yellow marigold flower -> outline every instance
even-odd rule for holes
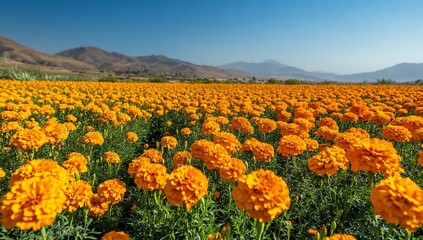
[[[339,134],[337,130],[332,129],[327,126],[321,126],[323,127],[319,127],[316,133],[316,135],[324,139],[325,140],[335,140],[338,134]]]
[[[249,216],[256,219],[260,222],[270,222],[280,214],[289,208],[290,204],[289,190],[284,180],[280,177],[276,175],[270,170],[259,169],[241,177],[238,181],[238,185],[233,189],[232,194],[235,202],[240,210],[246,210]]]
[[[77,119],[74,115],[70,114],[65,117],[66,121],[73,122],[73,123],[77,122]]]
[[[58,123],[54,120],[46,123],[41,130],[42,130],[47,138],[47,143],[50,144],[59,143],[64,141],[68,138],[69,132],[66,126],[62,124]]]
[[[0,133],[7,133],[12,131],[15,132],[23,129],[23,128],[18,122],[14,121],[10,122],[4,122],[0,127]]]
[[[231,155],[237,151],[241,145],[236,136],[231,133],[225,132],[220,132],[213,135],[213,143],[218,144],[222,146],[226,149],[227,153]]]
[[[273,131],[277,128],[276,122],[274,120],[266,118],[259,118],[257,122],[257,125],[260,132],[265,133],[269,133]]]
[[[280,139],[279,144],[277,150],[281,155],[285,157],[296,156],[302,153],[306,150],[306,143],[301,137],[294,135],[285,135]]]
[[[107,200],[107,199],[101,197],[97,194],[93,194],[90,199],[89,206],[88,204],[89,210],[89,216],[94,216],[92,217],[101,216],[108,210],[109,206],[109,202]]]
[[[254,133],[254,129],[251,125],[251,124],[246,118],[242,117],[233,117],[232,119],[232,123],[229,128],[231,130],[239,130],[247,134],[251,134]]]
[[[144,157],[150,159],[150,162],[155,163],[163,163],[164,161],[162,154],[162,153],[155,149],[149,149],[145,151],[140,155],[140,157]]]
[[[324,240],[355,240],[357,239],[353,236],[348,234],[335,234],[329,237],[325,237]]]
[[[99,185],[97,189],[98,195],[98,196],[111,204],[116,204],[122,201],[123,201],[125,192],[126,192],[126,187],[124,182],[118,179],[110,179],[112,180],[107,180],[100,184]]]
[[[176,138],[172,136],[165,136],[163,137],[162,137],[161,141],[161,145],[166,148],[167,146],[170,149],[175,149],[178,143]]]
[[[69,122],[66,122],[62,124],[67,128],[67,130],[70,132],[75,131],[77,129],[75,125],[73,123]]]
[[[251,149],[254,157],[257,161],[264,162],[270,162],[274,155],[275,154],[273,146],[271,144],[260,142],[257,141],[256,143],[252,145]]]
[[[207,135],[214,134],[220,132],[220,126],[217,122],[213,121],[205,121],[202,125],[201,133]]]
[[[104,139],[101,133],[96,131],[92,131],[94,132],[89,132],[84,135],[81,139],[81,142],[85,143],[91,146],[97,145],[101,145],[104,143]]]
[[[69,183],[64,191],[65,195],[66,195],[67,199],[65,203],[65,208],[68,212],[72,213],[74,212],[79,208],[81,208],[85,206],[89,206],[90,202],[90,200],[93,194],[92,190],[92,186],[87,182],[82,180],[80,180]]]
[[[29,129],[34,129],[34,128],[38,129],[40,128],[39,124],[40,123],[36,121],[36,120],[32,118],[28,121],[25,121],[25,127]]]
[[[111,231],[107,233],[100,239],[103,240],[130,240],[130,236],[124,232],[122,231],[117,232],[115,231]]]
[[[28,229],[38,230],[53,223],[56,218],[56,215],[62,211],[66,198],[66,197],[62,190],[60,183],[51,176],[41,177],[33,177],[17,182],[12,186],[10,191],[3,196],[1,200],[1,205],[0,212],[2,225],[9,229],[13,228],[15,226],[23,230],[30,230]]]
[[[86,126],[85,128],[87,132],[94,132],[95,131],[94,127],[90,126]]]
[[[382,136],[383,138],[397,142],[405,142],[410,140],[412,136],[410,132],[406,127],[402,126],[391,125],[387,125],[382,128]]]
[[[47,138],[43,132],[40,130],[35,128],[33,129],[22,129],[14,133],[9,142],[9,146],[10,145],[17,148],[22,151],[25,150],[34,150],[38,151],[38,149],[42,146],[47,143]]]
[[[136,185],[140,187],[141,189],[150,191],[155,190],[155,189],[160,190],[164,189],[168,175],[166,171],[166,167],[160,164],[149,163],[144,166],[145,167],[139,168],[139,169],[135,176],[135,177],[134,181]]]
[[[4,178],[6,176],[6,172],[0,167],[0,179]]]
[[[75,173],[83,173],[88,171],[87,164],[88,162],[84,155],[80,154],[82,153],[75,152],[73,152],[67,155],[67,159],[62,163],[62,167],[64,168],[72,175]]]
[[[146,157],[141,157],[141,156],[132,160],[128,167],[128,172],[131,176],[135,176],[136,174],[139,170],[141,168],[148,164],[150,164],[150,159]]]
[[[208,185],[208,181],[205,175],[199,170],[191,166],[184,165],[180,167],[175,169],[174,169],[168,177],[166,185],[164,189],[164,193],[168,201],[173,205],[177,206],[184,205],[190,211],[193,205],[194,205],[202,198],[207,194]]]
[[[180,131],[181,135],[184,136],[190,135],[192,133],[191,129],[186,127],[187,128],[182,128]]]
[[[422,205],[423,199],[423,190],[414,182],[408,178],[404,178],[397,176],[380,181],[371,191],[371,195],[370,199],[373,205],[375,214],[379,215],[389,223],[401,225],[404,228],[412,232],[423,226],[423,209]]]
[[[337,146],[333,146],[325,148],[320,152],[312,157],[308,161],[308,168],[315,173],[322,175],[326,175],[331,176],[335,174],[340,168],[344,170],[348,169],[349,163],[345,156],[345,151],[341,148]]]
[[[179,151],[181,152],[177,152],[173,157],[173,166],[172,164],[173,169],[177,168],[183,165],[188,161],[189,162],[191,162],[192,156],[190,152],[184,151]]]
[[[43,177],[52,176],[56,180],[62,185],[67,185],[71,179],[69,173],[55,161],[50,159],[36,159],[31,161],[30,161],[20,167],[13,172],[10,179],[9,185],[12,186],[18,182],[27,179],[34,177]]]
[[[107,163],[119,163],[120,161],[120,157],[116,152],[110,151],[108,151],[104,153],[103,157],[103,161]]]
[[[365,140],[354,143],[352,149],[346,151],[346,156],[349,160],[351,164],[351,168],[353,172],[362,171],[370,171],[375,173],[380,172],[384,173],[386,176],[390,176],[396,173],[399,173],[404,171],[401,167],[400,163],[401,157],[397,153],[391,142],[389,142],[375,138],[368,141]]]
[[[244,175],[246,171],[246,167],[245,162],[241,160],[236,158],[229,158],[225,164],[219,169],[219,173],[220,177],[221,178],[228,181],[233,182],[237,181],[240,177]]]
[[[134,143],[138,141],[138,135],[134,132],[127,132],[125,136],[125,140],[126,140],[131,143]]]

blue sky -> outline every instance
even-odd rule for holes
[[[114,51],[133,56],[160,54],[198,64],[211,65],[219,65],[241,60],[249,62],[260,62],[267,59],[273,59],[285,64],[302,68],[311,71],[321,71],[339,73],[351,73],[377,70],[402,62],[423,62],[423,1],[416,0],[212,0],[79,0],[0,0],[1,10],[0,35],[9,38],[40,51],[51,53],[82,46],[96,46],[108,51]]]

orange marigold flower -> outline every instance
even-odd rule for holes
[[[180,131],[181,135],[184,136],[190,135],[192,133],[191,129],[186,127],[187,128],[182,128]]]
[[[181,152],[177,152],[173,157],[173,166],[172,164],[173,169],[177,168],[183,165],[188,161],[189,162],[191,162],[192,156],[190,152],[184,151],[179,151]]]
[[[251,125],[251,124],[246,118],[242,117],[233,117],[232,120],[231,124],[229,128],[231,130],[239,130],[247,134],[251,134],[254,132],[254,128]]]
[[[73,123],[77,122],[77,119],[74,115],[70,114],[68,115],[67,115],[65,119],[67,120],[65,121],[73,122],[75,122]]]
[[[246,167],[245,163],[241,160],[236,158],[229,158],[225,164],[219,169],[219,173],[220,177],[221,178],[228,181],[233,182],[237,181],[240,177],[244,175],[246,171]]]
[[[93,194],[90,199],[89,206],[88,204],[89,210],[89,216],[94,216],[92,217],[101,216],[108,210],[109,206],[109,202],[107,200],[107,199],[101,197],[97,194]]]
[[[66,126],[62,124],[56,122],[55,118],[51,118],[55,120],[50,120],[43,126],[42,130],[47,138],[47,143],[50,144],[59,143],[64,141],[68,138],[69,132]]]
[[[388,123],[391,119],[391,116],[386,113],[382,111],[377,111],[373,117],[371,119],[372,122],[376,124],[380,124],[380,125]]]
[[[314,127],[314,123],[313,123],[308,120],[304,118],[295,118],[293,122],[295,124],[299,126],[300,130],[304,132],[308,132]]]
[[[92,186],[87,182],[82,180],[78,180],[70,183],[67,185],[64,191],[65,195],[66,195],[67,199],[65,203],[65,208],[68,212],[72,213],[74,212],[79,208],[86,206],[88,206],[90,202],[90,200],[93,194],[92,190]]]
[[[302,138],[308,138],[309,136],[308,132],[304,131],[298,124],[294,123],[290,123],[280,122],[278,127],[282,136],[290,135],[294,135],[298,136]]]
[[[144,157],[150,159],[150,162],[155,163],[163,163],[164,161],[163,157],[161,152],[155,149],[149,149],[145,151],[138,157]]]
[[[67,185],[71,179],[69,173],[55,161],[50,159],[37,159],[30,161],[20,167],[13,172],[10,179],[9,185],[12,186],[17,182],[34,177],[43,177],[52,176],[56,180],[62,185]]]
[[[301,137],[294,135],[285,135],[280,139],[277,150],[281,155],[285,157],[296,156],[302,153],[306,150],[306,143]]]
[[[141,189],[151,191],[156,189],[160,190],[164,189],[164,187],[166,184],[167,177],[168,175],[166,171],[166,167],[160,164],[148,163],[150,164],[147,164],[143,167],[139,169],[137,173],[135,174],[135,178],[134,180],[135,184],[141,188]]]
[[[171,204],[176,206],[185,205],[188,210],[191,210],[192,206],[207,194],[208,185],[208,181],[206,176],[199,170],[191,166],[184,165],[180,167],[175,169],[174,169],[168,177],[166,185],[164,189],[164,193],[167,199]]]
[[[355,240],[357,239],[353,236],[348,234],[335,234],[329,237],[325,237],[324,240]]]
[[[260,132],[265,133],[269,133],[273,131],[277,128],[276,122],[274,120],[266,118],[259,118],[257,121],[257,125]]]
[[[343,114],[341,118],[342,121],[347,122],[357,122],[359,118],[358,117],[357,115],[351,112],[347,112]]]
[[[161,141],[161,145],[164,147],[168,147],[170,149],[175,149],[178,143],[176,138],[172,136],[165,136],[163,137],[162,137]]]
[[[337,136],[340,133],[336,130],[332,129],[327,126],[321,126],[323,127],[319,127],[316,133],[316,135],[324,139],[325,140],[335,140]]]
[[[138,135],[134,132],[127,132],[125,136],[125,140],[131,143],[134,143],[138,141]]]
[[[103,161],[110,164],[111,163],[119,163],[120,161],[120,157],[116,152],[110,151],[106,151],[108,152],[105,152],[102,159],[103,159]]]
[[[92,131],[94,132],[89,132],[84,135],[81,139],[81,142],[85,143],[91,146],[97,145],[101,145],[104,143],[104,139],[101,133],[96,131]]]
[[[259,169],[241,177],[238,181],[238,185],[233,189],[232,194],[235,202],[240,210],[246,210],[249,216],[256,219],[260,222],[270,222],[280,214],[285,211],[290,207],[290,200],[288,187],[283,179],[275,174],[270,170]]]
[[[67,128],[67,130],[70,132],[75,131],[77,129],[75,125],[73,123],[69,122],[66,122],[62,124]]]
[[[348,151],[352,149],[354,143],[358,142],[359,141],[366,141],[370,140],[370,134],[365,131],[364,129],[358,128],[351,128],[346,131],[338,134],[335,140],[335,145],[336,145],[342,148],[346,151]]]
[[[419,158],[418,156],[418,163],[421,164],[419,165],[423,167],[423,151],[419,151],[418,154]]]
[[[107,233],[100,239],[103,240],[130,240],[130,236],[124,232],[122,231],[117,232],[115,231],[111,231]]]
[[[97,190],[99,197],[103,199],[111,204],[115,204],[120,202],[123,201],[125,192],[126,192],[126,187],[124,182],[118,179],[110,179],[112,180],[107,180],[100,184],[99,185]]]
[[[284,111],[279,112],[277,116],[279,122],[280,121],[286,122],[291,118],[292,114],[291,113],[284,110]]]
[[[213,121],[205,121],[202,125],[201,133],[204,134],[208,135],[213,134],[220,132],[220,126],[217,122]]]
[[[400,163],[401,157],[397,153],[391,142],[389,142],[375,138],[368,141],[361,141],[354,143],[352,149],[346,151],[346,156],[349,160],[351,164],[352,168],[351,168],[354,172],[363,171],[370,171],[374,173],[381,172],[385,174],[385,176],[390,176],[404,171],[401,167]]]
[[[275,153],[274,150],[273,146],[271,144],[260,142],[257,141],[251,148],[254,157],[257,161],[264,162],[270,162],[270,161],[274,156]]]
[[[140,156],[132,160],[128,167],[128,172],[131,176],[135,176],[139,169],[151,163],[149,158],[145,157],[142,157]]]
[[[325,117],[327,118],[322,118],[318,123],[318,127],[321,127],[326,126],[333,130],[334,130],[338,131],[339,129],[338,125],[337,125],[336,121],[335,121],[331,118],[329,117]]]
[[[201,140],[198,140],[191,145],[191,152],[192,156],[199,159],[204,161],[206,155],[214,145],[214,143],[210,141],[203,139],[199,139]]]
[[[62,167],[64,168],[72,175],[75,173],[83,173],[88,171],[87,164],[88,162],[84,155],[80,154],[82,153],[75,152],[73,152],[67,155],[67,159],[62,163]]]
[[[9,142],[9,146],[10,145],[17,148],[22,151],[25,150],[33,150],[38,151],[38,149],[42,146],[47,143],[47,138],[44,133],[40,129],[34,128],[32,129],[22,129],[14,133]]]
[[[423,199],[423,190],[414,182],[409,178],[404,178],[397,176],[381,180],[371,191],[371,195],[370,199],[373,205],[375,214],[380,215],[383,219],[389,223],[401,225],[404,228],[412,232],[423,226],[423,209],[422,205]]]
[[[12,131],[15,132],[23,129],[23,128],[18,122],[14,121],[10,122],[4,122],[0,127],[0,133],[7,133]]]
[[[382,128],[382,137],[384,137],[386,139],[391,140],[397,142],[405,142],[410,140],[412,136],[410,132],[406,127],[402,126],[391,125],[387,125]]]
[[[254,145],[260,142],[255,138],[249,138],[251,139],[247,139],[241,146],[239,150],[241,152],[248,151],[252,151]]]
[[[306,151],[311,152],[319,148],[319,144],[317,140],[309,138],[307,138],[303,140],[306,142]]]
[[[326,175],[331,176],[335,174],[340,168],[344,170],[348,169],[349,163],[345,156],[345,151],[341,148],[337,146],[333,146],[325,148],[317,154],[312,157],[308,160],[308,168],[313,172],[320,175]]]
[[[225,132],[218,132],[220,133],[216,133],[213,137],[213,143],[218,144],[222,146],[226,149],[227,153],[231,155],[239,149],[241,145],[236,136],[231,133]]]
[[[4,178],[6,176],[6,172],[0,167],[0,179]]]
[[[11,190],[2,197],[0,211],[2,225],[9,229],[13,228],[15,226],[23,230],[30,230],[28,229],[38,230],[53,223],[56,218],[56,215],[62,211],[66,198],[59,182],[52,176],[40,177],[36,176],[17,182],[11,188]]]
[[[209,151],[205,153],[204,158],[202,159],[205,164],[206,168],[209,170],[215,170],[213,169],[219,170],[226,162],[230,157],[230,155],[229,155],[224,147],[218,144],[214,144],[208,149]]]

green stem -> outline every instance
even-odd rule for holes
[[[406,229],[406,240],[411,240],[411,237],[412,233]]]
[[[393,231],[394,227],[394,224],[389,224],[389,230],[387,234],[384,239],[387,240],[388,240]]]
[[[368,176],[368,181],[370,190],[373,189],[373,188],[375,184],[375,173],[369,171],[367,172]]]
[[[41,228],[42,240],[47,240],[47,236],[45,227],[44,226]]]
[[[256,226],[256,235],[255,239],[258,240],[262,240],[262,238],[264,231],[265,224],[266,223],[262,222],[257,221]]]

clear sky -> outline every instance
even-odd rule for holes
[[[153,55],[164,55],[193,63],[214,66],[236,61],[259,62],[269,59],[310,71],[321,71],[347,74],[351,73],[377,70],[403,62],[423,63],[423,1],[419,0],[209,0],[50,0],[0,0],[0,35],[9,38],[40,51],[51,53],[82,46],[96,46],[107,51],[116,51],[130,56]]]

